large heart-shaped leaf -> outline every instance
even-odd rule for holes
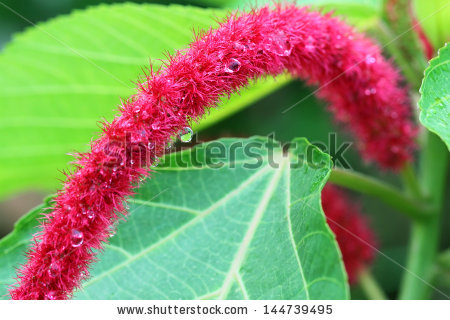
[[[428,67],[425,71],[425,75],[420,89],[421,97],[419,101],[420,113],[420,120],[423,125],[431,131],[437,134],[446,144],[450,150],[450,46],[447,45],[440,49],[438,57],[431,60]]]
[[[186,47],[193,38],[193,31],[217,25],[216,18],[226,16],[226,10],[213,10],[191,7],[144,4],[129,4],[104,5],[57,18],[33,28],[15,37],[0,56],[0,169],[0,196],[26,187],[53,188],[63,176],[58,170],[66,169],[70,158],[65,153],[87,150],[87,144],[98,130],[97,123],[102,117],[111,120],[120,101],[119,97],[127,97],[135,92],[133,83],[142,72],[142,68],[149,65],[150,56],[155,67],[159,66],[166,53]],[[210,125],[273,91],[288,81],[287,76],[276,80],[270,79],[261,81],[228,100],[223,102],[226,106],[212,113],[197,129]]]
[[[117,233],[99,256],[99,262],[94,265],[91,277],[74,296],[79,299],[316,299],[343,299],[348,297],[345,273],[335,239],[327,225],[320,204],[320,192],[331,170],[331,158],[302,139],[295,140],[287,154],[271,140],[256,137],[244,140],[226,139],[211,142],[166,157],[151,178],[139,190],[135,197],[129,200],[129,221],[118,226]],[[13,233],[0,243],[0,281],[3,285],[12,283],[13,266],[23,261],[23,252],[35,224],[38,208],[22,220]],[[0,295],[7,290],[2,285]]]

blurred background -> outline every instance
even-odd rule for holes
[[[274,134],[276,139],[284,142],[296,137],[307,137],[311,142],[324,146],[329,146],[330,133],[336,133],[338,147],[346,142],[353,142],[352,138],[334,124],[323,103],[319,101],[311,94],[313,90],[294,80],[246,108],[198,133],[196,141],[204,141],[227,136],[242,137]],[[74,0],[2,0],[1,2],[16,12],[13,12],[0,4],[0,53],[12,39],[14,35],[25,30],[32,24],[46,21],[61,14],[67,14],[76,9],[82,9],[104,3],[126,2],[123,1]],[[367,216],[378,237],[380,249],[387,255],[400,263],[404,264],[409,228],[408,221],[401,216],[374,199],[353,194],[355,201],[360,203],[362,210]],[[35,187],[17,185],[13,192],[0,195],[0,238],[12,230],[14,222],[33,207],[41,203],[43,198],[55,191],[62,184],[56,180],[63,177],[55,172],[54,182],[40,187],[39,180],[35,180]],[[377,277],[391,297],[395,296],[402,269],[382,256],[377,256],[375,268],[375,275],[382,273],[383,277]],[[373,166],[361,162],[355,150],[355,145],[351,146],[345,154],[345,158],[353,169],[380,177],[400,186],[400,181],[388,172],[381,172]],[[235,7],[240,1],[201,0],[183,1],[127,1],[136,3],[146,2],[166,4],[172,3],[208,7]],[[449,214],[443,226],[442,248],[450,247]],[[301,103],[284,115],[281,111],[297,103],[302,98]],[[450,193],[446,198],[446,212],[450,212]],[[8,175],[7,168],[0,168],[0,175]],[[358,288],[354,288],[353,297],[359,297]],[[68,150],[78,149],[80,145],[72,146]],[[117,94],[116,107],[119,103],[119,94]],[[6,107],[0,101],[0,108]],[[59,170],[66,169],[62,166]]]

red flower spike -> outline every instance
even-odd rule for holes
[[[374,235],[367,222],[361,214],[359,210],[358,206],[354,205],[344,192],[333,185],[327,184],[322,192],[322,206],[327,219],[328,224],[334,233],[342,254],[344,263],[349,279],[350,284],[355,284],[361,271],[371,264],[374,258],[376,243]]]
[[[65,299],[71,297],[72,293],[88,275],[88,265],[94,261],[93,249],[101,249],[108,236],[108,227],[125,214],[124,200],[140,182],[140,178],[149,173],[149,165],[164,152],[164,144],[192,121],[197,121],[212,107],[216,106],[221,96],[234,93],[254,79],[266,76],[275,76],[286,71],[320,87],[319,96],[330,102],[330,108],[340,122],[347,124],[360,141],[359,146],[366,159],[375,161],[385,168],[401,168],[411,157],[415,128],[411,121],[406,92],[398,86],[400,78],[393,66],[383,58],[379,49],[374,43],[335,18],[292,5],[278,5],[273,9],[266,7],[238,16],[233,15],[220,24],[219,28],[198,35],[188,48],[169,57],[164,67],[157,71],[151,70],[139,86],[138,92],[119,108],[121,113],[110,123],[104,123],[103,134],[91,144],[91,152],[77,156],[75,173],[70,174],[55,200],[55,207],[42,226],[42,232],[35,236],[33,246],[28,253],[28,260],[18,273],[17,284],[9,290],[12,299]]]

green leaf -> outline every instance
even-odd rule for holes
[[[129,221],[118,226],[117,231],[93,268],[92,275],[75,295],[77,299],[317,299],[346,299],[348,295],[345,273],[335,239],[327,225],[320,203],[320,192],[330,173],[331,158],[303,139],[294,140],[288,154],[284,156],[281,147],[264,138],[254,137],[245,140],[223,139],[207,143],[166,157],[149,180],[139,190],[135,197],[129,200]],[[7,239],[0,242],[0,261],[8,261],[0,268],[1,284],[12,284],[13,266],[22,262],[26,239],[34,229],[32,224],[24,223],[36,217],[40,210],[35,210],[25,217]],[[6,291],[1,286],[0,296]],[[278,164],[278,169],[270,163]]]
[[[431,60],[428,67],[425,71],[424,78],[420,89],[421,97],[419,101],[420,115],[420,121],[426,128],[435,133],[444,141],[450,150],[450,46],[447,45],[439,50],[439,55]]]
[[[450,5],[448,0],[413,0],[413,3],[416,15],[427,36],[431,41],[435,48],[441,48],[446,42],[450,41]]]
[[[120,102],[119,97],[125,98],[135,92],[133,83],[142,72],[141,68],[149,65],[149,56],[155,66],[159,66],[166,53],[186,47],[193,39],[192,31],[217,25],[216,18],[226,16],[226,10],[213,10],[191,7],[128,3],[108,6],[103,5],[51,20],[16,36],[0,56],[0,144],[2,148],[0,152],[0,196],[25,188],[53,189],[63,176],[58,170],[67,169],[67,163],[73,159],[65,153],[86,150],[88,142],[100,131],[96,123],[103,118],[111,121]],[[223,108],[213,113],[196,128],[201,129],[214,123],[273,91],[289,80],[285,77],[276,82],[272,79],[261,81],[228,102],[224,101]]]
[[[324,10],[325,12],[332,11],[360,29],[367,29],[374,26],[380,17],[382,9],[382,0],[297,0],[296,5],[303,6],[309,5],[313,8]],[[261,0],[245,1],[243,6],[243,0],[227,0],[226,6],[237,8],[247,7],[255,5],[255,4],[260,6],[273,3],[273,0]]]

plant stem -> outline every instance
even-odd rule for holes
[[[359,276],[359,283],[367,298],[371,300],[386,300],[387,298],[381,287],[380,287],[378,283],[369,270],[364,270]]]
[[[409,254],[406,268],[410,271],[405,273],[401,284],[399,299],[426,299],[431,292],[429,283],[431,280],[433,268],[437,256],[440,220],[443,203],[446,174],[448,162],[448,151],[441,139],[431,132],[426,132],[425,145],[421,156],[420,179],[425,195],[433,213],[428,219],[413,222],[411,240]]]
[[[406,189],[406,190],[410,195],[416,199],[418,199],[422,200],[424,197],[413,168],[410,163],[407,163],[401,172],[402,176]]]
[[[414,199],[407,196],[394,187],[387,184],[372,177],[369,177],[365,175],[348,170],[340,169],[333,169],[329,181],[336,184],[350,189],[359,192],[373,196],[378,198],[385,203],[396,209],[407,216],[416,220],[420,220],[427,217],[429,213],[426,207]]]

